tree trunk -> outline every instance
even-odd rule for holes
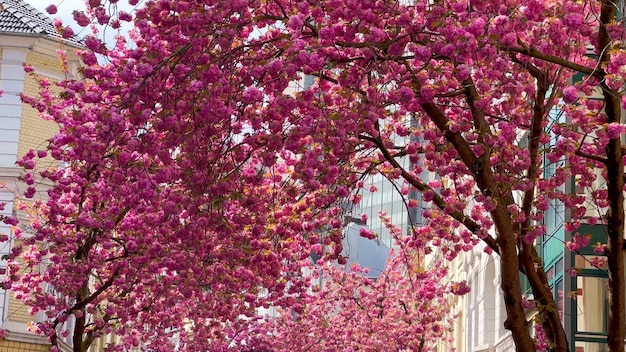
[[[626,280],[624,276],[624,258],[623,254],[624,238],[624,164],[620,137],[610,140],[606,148],[607,188],[608,193],[609,209],[607,216],[608,239],[606,252],[609,270],[609,320],[607,345],[610,352],[624,351],[624,340],[626,336]],[[614,1],[608,0],[602,0],[601,4],[600,25],[598,36],[597,52],[601,53],[599,59],[601,67],[606,67],[610,60],[610,51],[611,39],[605,26],[614,22],[616,10]],[[622,123],[620,101],[618,92],[609,88],[603,81],[602,85],[607,123]]]
[[[501,283],[501,287],[503,292],[507,318],[504,324],[506,329],[511,331],[515,346],[517,351],[535,351],[535,344],[529,333],[525,313],[521,305],[521,289],[519,277],[519,267],[515,239],[512,233],[505,235],[499,235],[497,241],[500,247],[500,253],[502,262]],[[498,226],[498,221],[496,220],[496,226]]]
[[[626,298],[625,294],[626,282],[624,275],[624,258],[623,254],[624,238],[624,182],[623,178],[624,166],[620,138],[611,139],[606,148],[607,158],[607,186],[609,205],[609,210],[607,216],[608,240],[606,252],[609,270],[609,306],[608,347],[609,351],[623,351],[626,334]],[[605,87],[605,109],[609,123],[620,121],[620,114],[619,100],[612,95],[612,91]]]

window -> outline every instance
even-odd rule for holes
[[[576,318],[577,332],[581,332],[600,333],[604,334],[608,332],[608,279],[600,277],[577,276],[576,305]]]
[[[599,268],[593,266],[591,261],[604,258],[602,256],[592,255],[575,255],[575,264],[579,271],[575,281],[575,308],[573,320],[575,335],[575,341],[576,351],[593,352],[600,352],[607,351],[605,343],[608,330],[609,301],[608,284],[608,277],[606,264]]]

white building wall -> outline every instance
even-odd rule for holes
[[[20,120],[22,112],[22,104],[19,95],[24,89],[24,83],[25,73],[22,65],[26,60],[26,48],[4,48],[2,51],[2,58],[0,62],[0,90],[2,90],[0,97],[0,167],[14,167],[17,157],[20,124]]]
[[[500,288],[500,259],[495,255],[488,255],[478,247],[466,254],[466,259],[468,278],[472,291],[468,296],[468,311],[466,312],[468,333],[466,350],[480,352],[511,351],[512,345],[511,335],[504,327],[506,315],[502,290]]]
[[[26,60],[27,49],[23,47],[3,47],[0,63],[0,89],[2,93],[0,97],[0,183],[8,185],[7,189],[0,189],[0,203],[4,203],[4,209],[0,210],[0,216],[13,216],[13,205],[16,177],[21,174],[21,170],[14,165],[17,160],[22,104],[19,94],[24,90],[24,83],[25,73],[22,65]],[[7,318],[8,295],[4,289],[0,289],[0,318],[3,323]],[[9,253],[12,241],[0,243],[0,257]],[[10,226],[0,222],[0,232],[5,234],[12,233]],[[6,267],[6,260],[0,260],[0,275],[4,274]]]

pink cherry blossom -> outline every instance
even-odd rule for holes
[[[569,86],[563,89],[563,100],[567,103],[572,103],[576,101],[578,97],[578,92],[576,88],[577,87]]]
[[[52,4],[49,4],[45,9],[48,14],[52,15],[56,14],[58,10],[56,5]]]

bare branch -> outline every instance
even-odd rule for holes
[[[380,139],[375,139],[370,137],[368,140],[375,144],[381,152],[386,160],[396,169],[400,170],[402,176],[409,184],[417,189],[421,192],[432,191],[434,195],[432,202],[439,208],[443,210],[447,204],[443,198],[439,195],[429,186],[420,179],[416,177],[403,168],[384,145]],[[454,211],[449,215],[464,225],[470,232],[478,235],[482,227],[477,223],[460,211]],[[499,253],[499,248],[495,241],[496,240],[489,236],[479,236],[494,252]]]
[[[519,53],[524,55],[542,60],[562,66],[588,75],[593,76],[599,79],[603,78],[605,74],[604,70],[600,68],[592,68],[575,63],[556,56],[541,53],[540,51],[534,48],[514,47],[504,47],[503,50],[513,52]]]

